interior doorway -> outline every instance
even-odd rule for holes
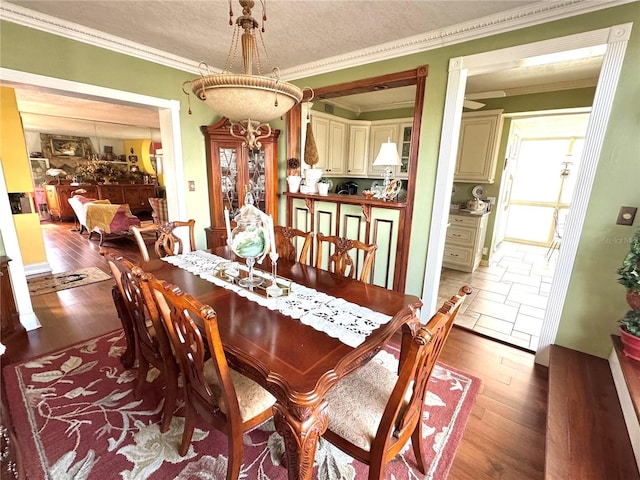
[[[555,341],[574,264],[588,203],[617,86],[632,25],[628,23],[601,29],[458,58],[451,58],[450,63],[434,196],[422,296],[424,307],[421,311],[421,320],[425,321],[436,310],[453,181],[465,88],[468,75],[499,71],[514,65],[523,65],[530,61],[539,62],[553,58],[557,54],[595,47],[604,47],[603,60],[586,135],[584,152],[578,182],[580,186],[575,192],[571,214],[567,219],[567,233],[563,239],[563,249],[559,257],[557,270],[551,287],[540,340],[536,353],[536,362],[548,366],[550,345]]]
[[[471,285],[473,291],[456,320],[456,324],[480,334],[535,353],[538,346],[553,278],[555,274],[566,218],[575,188],[589,115],[588,111],[567,113],[557,111],[552,115],[521,114],[509,122],[508,143],[495,212],[495,225],[489,256],[472,274],[446,268],[442,270],[439,293],[440,304],[455,293],[461,284]]]

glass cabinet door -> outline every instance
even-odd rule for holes
[[[402,178],[408,178],[408,170],[410,158],[411,139],[412,129],[412,124],[400,124],[400,140],[398,145],[400,152],[400,158],[402,165],[396,167],[396,176]]]
[[[248,150],[248,186],[249,190],[253,196],[255,206],[261,210],[266,212],[266,176],[265,153],[265,149]]]
[[[229,209],[231,217],[235,216],[239,210],[238,174],[238,169],[237,148],[219,147],[221,186],[222,202],[225,208]]]

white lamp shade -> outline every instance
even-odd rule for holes
[[[401,161],[398,154],[397,149],[397,144],[389,141],[381,144],[380,150],[372,166],[396,166],[401,165]]]

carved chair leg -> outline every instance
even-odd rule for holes
[[[149,363],[147,359],[143,355],[139,353],[138,356],[138,371],[136,384],[134,390],[134,397],[137,401],[142,397],[142,393],[143,389],[149,369]],[[138,353],[140,350],[138,347]]]
[[[228,457],[228,462],[226,480],[235,480],[239,478],[242,461],[243,448],[242,435],[242,431],[228,431],[228,446],[229,450]]]
[[[190,445],[194,430],[195,426],[195,421],[196,413],[195,409],[191,404],[189,398],[185,398],[185,423],[182,440],[181,446],[179,452],[180,456],[185,456],[188,451]]]
[[[176,407],[178,391],[177,378],[178,373],[173,369],[165,366],[164,370],[165,380],[165,402],[163,412],[162,422],[160,432],[164,433],[168,430]]]
[[[416,458],[418,468],[421,473],[426,474],[426,471],[424,459],[424,449],[422,439],[422,431],[423,427],[422,416],[421,416],[412,435],[411,440],[413,448],[414,455]]]
[[[112,295],[118,316],[121,322],[125,336],[127,348],[120,358],[120,360],[123,366],[128,369],[133,366],[135,359],[135,334],[133,325],[123,299],[117,286],[115,284],[112,288]]]

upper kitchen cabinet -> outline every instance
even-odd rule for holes
[[[207,169],[211,226],[205,229],[208,249],[226,245],[226,231],[224,209],[228,209],[231,217],[235,216],[243,205],[246,193],[251,192],[256,207],[270,215],[277,225],[277,188],[278,184],[277,157],[277,141],[280,131],[272,130],[271,135],[261,139],[261,149],[249,149],[243,146],[243,139],[232,136],[229,131],[229,121],[225,118],[213,125],[201,127],[205,140],[207,159]]]
[[[502,130],[502,110],[490,110],[492,111],[463,113],[461,121],[459,143],[456,166],[454,177],[454,182],[484,183],[494,183],[497,157]]]
[[[347,153],[348,131],[348,124],[337,117],[317,112],[311,112],[311,126],[316,144],[319,160],[315,167],[323,170],[325,176],[343,176],[346,170],[345,163]]]
[[[349,126],[349,147],[347,161],[347,176],[363,176],[367,175],[368,153],[369,137],[370,131],[369,122],[356,122],[352,121]]]

